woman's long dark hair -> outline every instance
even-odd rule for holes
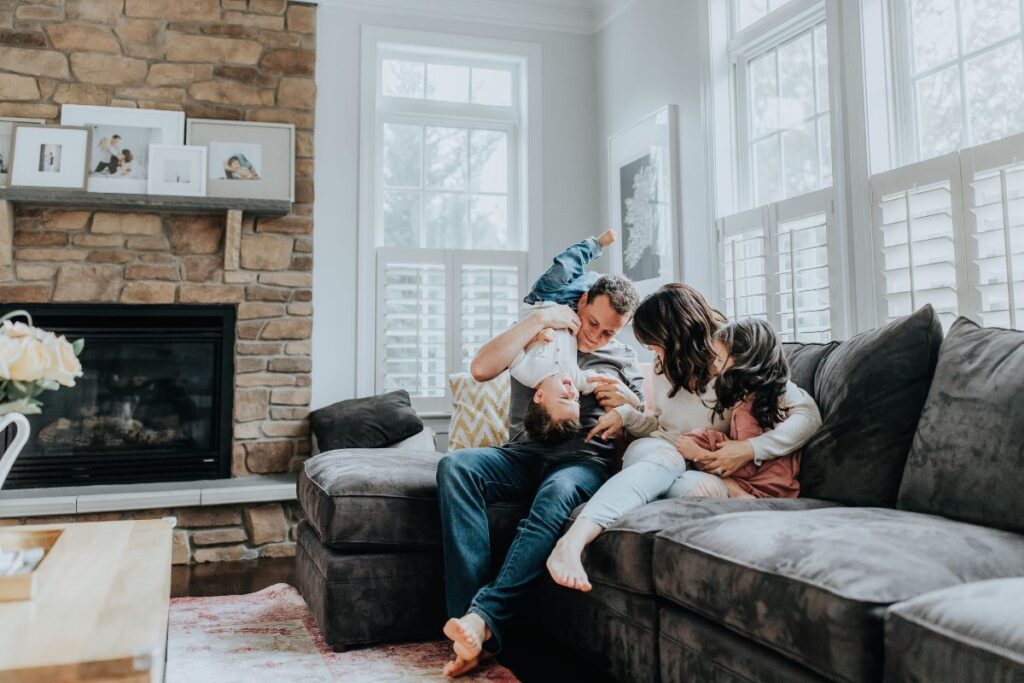
[[[657,360],[654,367],[655,373],[664,374],[671,386],[669,397],[674,397],[681,388],[692,393],[702,394],[713,377],[713,360],[712,337],[726,318],[718,310],[711,307],[696,289],[681,283],[666,284],[645,298],[635,312],[633,319],[633,333],[641,344],[664,348],[664,362]]]
[[[785,412],[780,404],[780,399],[785,393],[790,371],[782,346],[771,324],[759,319],[748,318],[726,324],[717,331],[715,339],[725,345],[733,360],[733,365],[719,375],[715,384],[716,403],[713,409],[716,416],[721,416],[724,412],[751,396],[753,397],[752,413],[762,430],[771,429],[785,418]]]

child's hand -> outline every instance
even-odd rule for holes
[[[708,453],[709,452],[699,445],[691,438],[687,436],[681,436],[676,439],[675,446],[680,455],[685,459],[690,460],[694,460]]]
[[[604,249],[615,242],[617,238],[616,232],[612,229],[608,229],[596,238],[598,243]]]
[[[604,441],[615,436],[623,428],[623,421],[621,416],[618,412],[613,410],[602,415],[593,429],[588,434],[585,439],[585,443],[589,443],[596,434]]]
[[[537,343],[546,344],[554,341],[554,330],[546,327],[533,337],[529,344]]]

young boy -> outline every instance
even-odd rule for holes
[[[576,435],[579,430],[579,394],[593,392],[595,385],[589,382],[577,363],[577,341],[569,330],[549,330],[540,333],[510,365],[511,376],[522,384],[537,390],[525,414],[524,425],[531,438],[544,442],[561,441]],[[601,275],[585,271],[586,264],[602,255],[604,249],[616,240],[615,232],[609,229],[597,237],[591,237],[570,247],[556,257],[553,264],[534,284],[524,301],[530,308],[576,303]]]

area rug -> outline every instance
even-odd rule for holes
[[[202,598],[179,598],[171,600],[166,683],[238,682],[250,683],[262,681],[300,682],[343,681],[347,683],[448,680],[440,672],[450,657],[450,645],[445,641],[372,647],[343,653],[332,652],[325,642],[309,610],[297,590],[287,584],[276,584],[261,591],[245,595]],[[519,681],[510,670],[493,662],[458,680],[513,683]]]

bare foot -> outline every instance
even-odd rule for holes
[[[480,616],[472,612],[459,619],[449,619],[443,630],[444,634],[453,642],[453,649],[457,658],[469,662],[478,660],[484,643],[490,638],[489,630]]]
[[[447,663],[443,670],[443,675],[454,678],[461,676],[475,669],[479,664],[479,659],[475,658],[471,660],[465,660],[460,657],[456,657],[455,659]]]
[[[617,233],[612,229],[608,229],[597,237],[598,244],[603,248],[605,248],[614,243],[617,239]]]
[[[554,581],[559,585],[584,592],[589,592],[592,588],[581,561],[582,548],[571,547],[564,538],[559,540],[547,561],[546,565]]]

